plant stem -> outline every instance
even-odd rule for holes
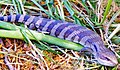
[[[23,28],[23,31],[24,29],[28,37],[29,38],[33,40],[36,40],[37,39],[41,41],[47,42],[51,44],[53,44],[66,48],[74,50],[79,51],[84,47],[79,44],[74,43],[69,41],[60,39],[52,36],[46,35],[42,33],[38,33],[37,31],[30,30]],[[8,30],[0,30],[0,37],[10,38],[23,39],[24,39],[24,38],[20,30],[19,31],[19,26],[13,25],[5,22],[1,22],[3,23],[0,23],[0,28],[6,29],[10,29]],[[9,28],[7,28],[8,25]],[[12,28],[14,29],[11,29]]]

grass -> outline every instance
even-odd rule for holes
[[[110,46],[116,50],[113,51],[117,54],[119,54],[120,53],[119,49],[120,45],[120,28],[119,22],[120,22],[115,19],[120,19],[119,14],[119,9],[116,9],[116,7],[120,8],[118,3],[111,0],[97,1],[87,0],[89,1],[83,0],[82,1],[76,0],[65,0],[61,1],[57,0],[43,0],[45,1],[39,0],[33,0],[29,1],[25,0],[3,0],[5,1],[0,1],[0,5],[1,9],[0,10],[2,15],[13,14],[18,14],[18,13],[22,14],[37,15],[35,16],[45,17],[51,19],[61,20],[71,22],[73,22],[79,25],[84,26],[89,28],[100,35],[107,47],[110,43],[114,46]],[[8,29],[6,30],[0,30],[1,33],[8,34],[7,32],[9,32],[9,36],[13,36],[9,38],[13,38],[15,39],[3,38],[1,39],[0,52],[1,53],[0,57],[1,65],[0,65],[2,69],[14,68],[21,69],[21,70],[26,69],[39,69],[50,70],[48,69],[66,70],[70,69],[71,70],[87,69],[106,70],[115,70],[119,69],[119,65],[114,67],[108,67],[100,65],[96,63],[94,63],[94,59],[89,56],[84,55],[79,55],[79,52],[75,51],[72,51],[75,50],[76,49],[74,46],[78,45],[74,43],[73,48],[70,44],[71,42],[67,42],[66,44],[68,49],[63,48],[64,44],[64,40],[60,40],[60,41],[56,38],[48,39],[48,37],[42,36],[44,37],[46,41],[44,42],[39,41],[39,40],[38,36],[33,36],[33,38],[37,41],[33,41],[29,40],[31,39],[23,29],[19,29],[21,30],[22,35],[19,34],[21,32],[16,31],[16,25],[9,25],[7,26],[4,24],[0,26],[4,29]],[[19,36],[23,36],[24,40],[21,41]],[[7,64],[2,61],[7,61],[9,65],[5,65]],[[1,37],[5,37],[5,35],[1,34]],[[47,43],[47,39],[51,41]],[[56,52],[59,52],[63,54],[59,54]],[[52,40],[54,40],[54,41],[51,45]],[[4,60],[3,56],[4,57],[6,58]],[[40,33],[36,33],[36,35],[38,34]],[[19,35],[18,37],[17,35],[18,33]],[[107,42],[110,41],[111,43]],[[69,48],[74,49],[72,50]],[[10,65],[14,65],[14,66],[12,66]],[[52,45],[55,44],[57,45]],[[60,46],[55,46],[58,45]],[[119,62],[119,57],[118,60]]]

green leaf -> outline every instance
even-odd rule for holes
[[[112,0],[108,0],[107,6],[105,10],[103,18],[100,24],[103,24],[107,16],[111,6]]]
[[[8,22],[7,22],[0,21],[0,28],[2,28],[10,30],[17,30],[19,28],[15,27],[17,26],[9,23],[8,25]]]
[[[72,17],[74,14],[74,12],[69,2],[65,0],[66,1],[63,1],[64,4],[66,8],[71,15]]]

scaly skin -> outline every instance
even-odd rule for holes
[[[107,66],[114,66],[118,63],[117,60],[117,59],[114,53],[110,50],[104,46],[104,44],[101,39],[100,36],[89,29],[78,25],[73,23],[61,21],[59,20],[53,20],[44,18],[40,18],[33,16],[25,15],[21,15],[19,14],[17,15],[1,16],[0,19],[1,21],[14,22],[23,22],[26,26],[27,24],[28,28],[33,29],[37,29],[37,31],[42,32],[42,31],[47,32],[52,36],[53,36],[63,39],[71,41],[76,43],[80,43],[82,45],[86,48],[88,48],[84,50],[92,49],[91,50],[90,52],[94,55],[94,56],[97,61],[101,64]]]

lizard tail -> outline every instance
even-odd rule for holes
[[[24,24],[29,26],[30,29],[32,29],[36,27],[32,24],[30,23],[35,23],[37,18],[38,21],[39,18],[34,16],[24,15],[18,14],[16,15],[12,15],[4,16],[0,16],[0,21],[13,22],[19,22],[24,23]]]

